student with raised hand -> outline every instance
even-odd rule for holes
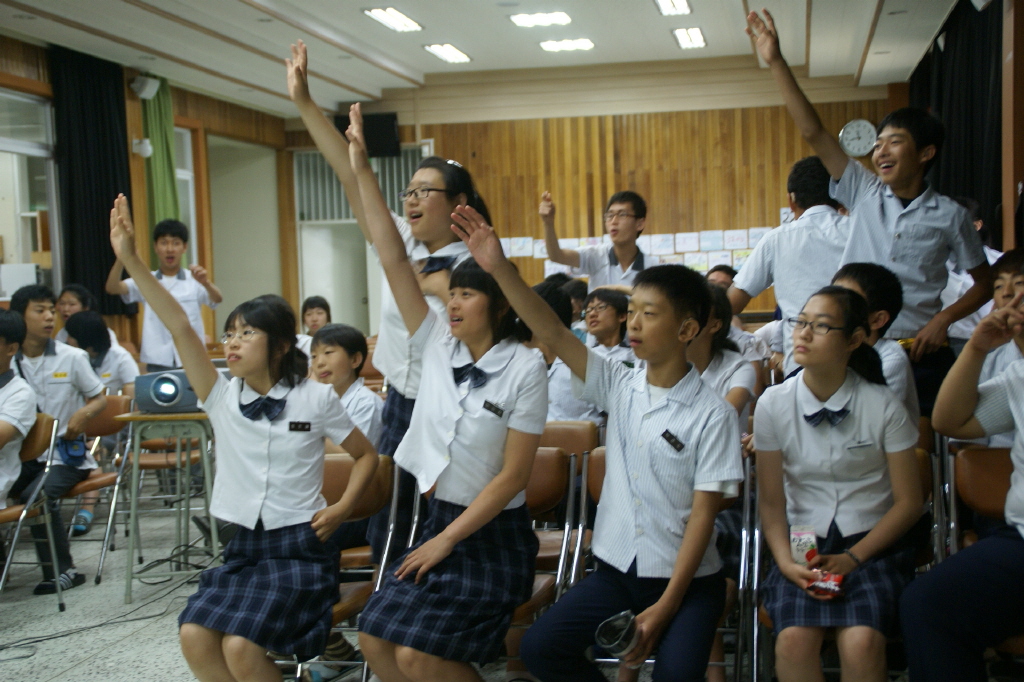
[[[456,206],[469,204],[487,215],[486,203],[477,192],[471,174],[458,163],[434,156],[422,161],[402,193],[405,217],[390,214],[399,231],[408,261],[413,264],[421,291],[435,314],[443,317],[449,296],[449,275],[454,268],[469,257],[467,249],[450,230],[450,215]],[[381,290],[381,318],[373,365],[385,376],[388,388],[383,415],[384,428],[379,448],[381,454],[393,455],[407,430],[420,385],[420,365],[410,362],[409,337],[392,290],[385,278]],[[307,77],[307,49],[301,40],[292,46],[292,57],[286,60],[289,93],[318,149],[334,170],[341,183],[354,215],[366,240],[373,243],[365,217],[359,186],[351,167],[347,140],[318,108],[310,95]],[[396,526],[398,543],[402,544],[407,536],[411,518],[412,478],[404,471],[400,481],[401,501]],[[387,532],[388,510],[384,509],[370,521],[370,540],[375,560],[380,561]]]
[[[240,304],[227,318],[222,341],[231,378],[218,372],[180,303],[158,281],[138,255],[127,200],[119,194],[110,216],[112,249],[137,284],[140,294],[171,333],[188,379],[211,422],[217,446],[217,469],[211,513],[218,518],[241,526],[224,550],[224,564],[201,573],[200,584],[178,619],[183,654],[197,680],[280,682],[280,671],[267,655],[267,650],[309,658],[323,652],[331,624],[331,606],[338,601],[337,575],[338,555],[325,542],[347,516],[372,479],[377,463],[375,450],[347,416],[332,387],[308,380],[305,356],[295,348],[295,314],[285,300],[269,294]],[[328,507],[322,495],[324,437],[342,445],[356,461],[347,489],[338,502]]]
[[[885,649],[887,635],[894,634],[900,592],[913,575],[916,548],[911,530],[921,517],[923,503],[915,452],[919,432],[898,399],[884,385],[879,357],[864,341],[869,329],[867,305],[861,296],[843,287],[827,286],[809,298],[798,317],[786,320],[794,340],[794,359],[804,368],[798,376],[765,390],[755,411],[754,442],[757,454],[759,502],[764,534],[775,561],[763,587],[763,602],[776,629],[776,674],[781,682],[822,679],[820,651],[826,629],[835,628],[843,679],[887,681]],[[818,553],[804,565],[794,559],[791,549],[791,526],[813,527]],[[842,576],[842,597],[814,594],[809,585],[821,576],[815,569]]]
[[[630,304],[628,325],[630,344],[645,367],[633,369],[586,348],[523,281],[512,264],[504,257],[496,235],[479,213],[461,206],[452,217],[478,263],[495,278],[511,304],[537,339],[551,347],[573,373],[578,395],[608,412],[606,472],[592,540],[599,568],[571,589],[529,628],[523,641],[522,657],[533,675],[547,682],[566,680],[604,682],[602,672],[585,656],[600,622],[629,608],[635,612],[639,641],[624,663],[638,666],[650,653],[657,652],[654,680],[703,680],[716,625],[724,604],[724,581],[714,541],[714,519],[725,490],[734,490],[742,475],[735,411],[714,394],[687,360],[686,347],[707,321],[710,298],[703,276],[677,264],[652,267],[637,275]]]
[[[547,412],[547,382],[541,354],[522,345],[516,337],[515,315],[494,280],[470,259],[453,269],[444,318],[434,312],[422,292],[403,239],[386,205],[367,157],[359,104],[350,109],[349,150],[367,226],[407,330],[411,364],[431,390],[430,400],[416,401],[408,433],[395,454],[395,463],[413,473],[422,491],[434,489],[422,538],[385,570],[384,584],[370,599],[360,617],[360,647],[372,670],[385,682],[422,679],[481,680],[471,662],[487,662],[498,655],[514,609],[529,598],[538,543],[525,504],[525,491]]]
[[[544,192],[539,211],[545,230],[545,241],[549,259],[554,262],[576,268],[588,277],[588,284],[591,291],[598,287],[608,285],[631,285],[638,272],[642,271],[650,262],[637,245],[637,239],[644,229],[647,209],[645,200],[635,192],[626,190],[614,193],[608,200],[603,216],[604,226],[611,242],[611,247],[604,244],[582,247],[578,249],[563,249],[559,244],[554,225],[555,205],[549,192]]]
[[[1024,311],[1020,310],[1024,292],[1017,292],[1009,302],[981,320],[948,374],[937,397],[932,422],[937,431],[952,438],[971,439],[1017,430],[1010,453],[1013,466],[1005,507],[1006,527],[945,559],[912,581],[901,599],[900,614],[911,679],[915,682],[987,682],[985,650],[1013,636],[1024,634],[1024,492],[1024,401],[1020,396],[1024,380],[1024,361],[1013,362],[1003,373],[978,386],[985,357],[1024,333]]]
[[[849,209],[851,225],[842,262],[874,262],[889,268],[901,279],[905,306],[887,334],[907,346],[913,364],[922,414],[928,417],[941,380],[956,358],[947,342],[947,328],[954,322],[974,312],[992,296],[992,275],[968,211],[951,199],[936,192],[924,178],[940,151],[944,134],[942,123],[926,112],[910,108],[898,109],[883,118],[871,158],[878,174],[869,173],[858,161],[848,158],[835,138],[825,129],[813,107],[800,88],[781,53],[773,19],[765,9],[763,19],[754,11],[747,16],[747,31],[776,80],[788,110],[801,133],[832,176],[831,196]],[[947,282],[946,261],[952,257],[955,265],[969,272],[975,282],[957,302],[942,310],[940,295]]]

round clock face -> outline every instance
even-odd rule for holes
[[[873,124],[863,119],[856,119],[847,123],[839,133],[839,142],[843,150],[851,157],[861,157],[866,155],[873,149],[877,136],[877,132]]]

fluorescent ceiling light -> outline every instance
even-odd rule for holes
[[[572,40],[568,39],[559,41],[546,41],[540,43],[541,48],[547,51],[554,52],[564,51],[585,50],[593,49],[594,45],[592,41],[585,38]]]
[[[687,0],[655,0],[657,6],[662,15],[666,16],[685,15],[690,14],[690,9]]]
[[[517,26],[527,28],[539,26],[564,25],[571,23],[571,18],[564,12],[554,12],[552,13],[520,14],[512,15],[510,18]]]
[[[702,48],[706,46],[704,38],[699,28],[691,28],[687,29],[677,29],[673,31],[681,49],[685,49],[698,48]]]
[[[469,62],[470,58],[464,53],[450,44],[434,44],[425,46],[426,50],[446,62],[451,63],[462,63]]]
[[[414,21],[394,8],[390,7],[386,9],[379,8],[364,10],[364,14],[378,21],[394,31],[401,32],[419,31],[423,28]]]

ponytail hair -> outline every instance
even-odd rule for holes
[[[739,352],[738,346],[729,337],[733,313],[725,288],[709,283],[708,287],[711,295],[711,307],[709,319],[716,319],[721,321],[721,326],[711,339],[711,358],[717,357],[727,350]]]
[[[238,324],[245,324],[266,334],[267,338],[268,365],[271,377],[275,383],[282,380],[291,388],[301,383],[308,374],[308,356],[296,346],[296,318],[293,310],[288,302],[278,295],[266,294],[242,303],[236,307],[228,317],[224,326],[225,331],[231,330]]]
[[[849,340],[858,329],[862,329],[866,338],[870,333],[868,303],[860,294],[844,287],[830,285],[818,290],[812,296],[827,296],[837,303],[842,310],[843,322],[842,333]],[[886,385],[880,357],[873,347],[863,341],[850,355],[847,366],[867,381],[875,384]]]

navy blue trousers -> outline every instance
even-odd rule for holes
[[[1007,527],[942,562],[910,583],[901,597],[901,619],[911,682],[934,682],[952,680],[959,682],[988,682],[983,657],[985,649],[1015,635],[1024,634],[1024,540],[1015,528]]]
[[[595,644],[595,630],[604,620],[629,608],[637,615],[659,600],[669,582],[665,578],[637,578],[635,561],[626,574],[599,561],[598,569],[572,588],[527,630],[521,645],[521,658],[531,673],[545,682],[607,682],[607,678],[585,656],[586,649]],[[725,605],[725,582],[722,572],[692,580],[678,613],[668,626],[657,648],[653,678],[655,682],[678,681],[703,681],[717,625]]]

